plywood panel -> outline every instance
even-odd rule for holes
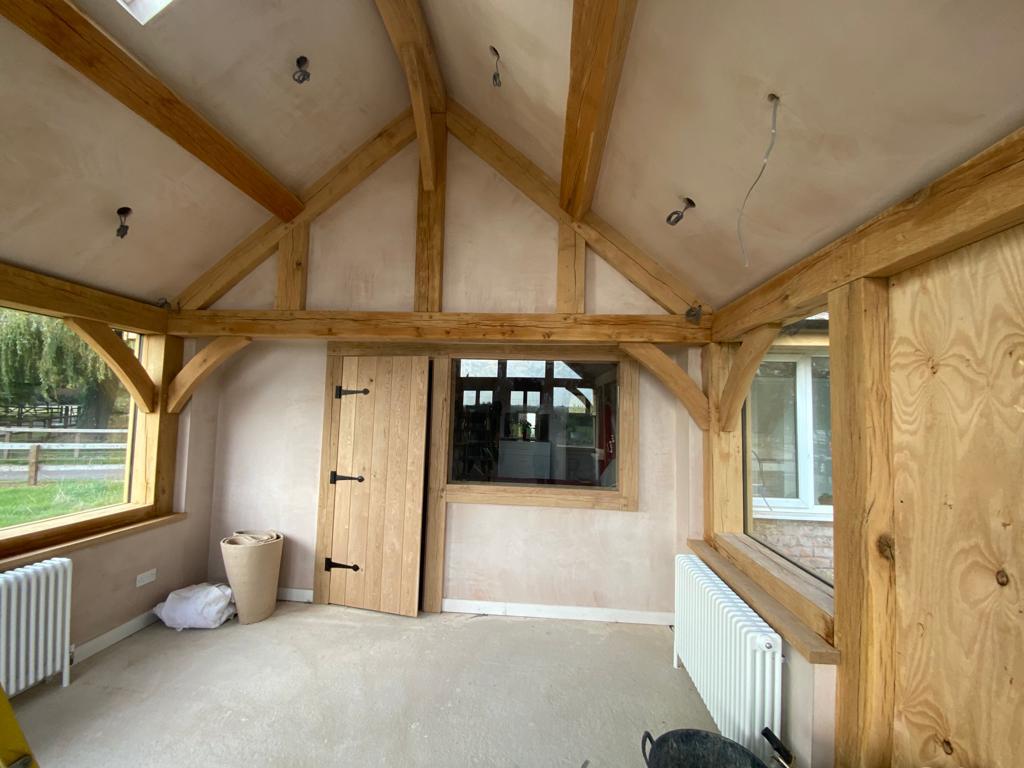
[[[1018,763],[1024,747],[1024,509],[1024,228],[1018,227],[892,278],[890,293],[897,616],[894,766],[1009,766]]]

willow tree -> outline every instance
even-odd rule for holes
[[[122,388],[105,363],[59,319],[0,308],[0,404],[17,407],[46,403],[79,404],[78,427],[106,428],[109,424]]]

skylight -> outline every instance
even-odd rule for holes
[[[140,24],[144,25],[168,6],[173,0],[118,0],[119,4],[133,16]]]

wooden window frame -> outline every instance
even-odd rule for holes
[[[742,430],[723,431],[718,422],[719,401],[739,345],[713,343],[704,348],[703,379],[713,416],[711,428],[705,433],[704,471],[705,476],[704,542],[691,542],[691,548],[735,591],[804,657],[818,664],[838,664],[839,654],[835,646],[835,622],[834,589],[776,553],[744,532],[750,498],[744,489],[747,459],[743,447]]]
[[[618,364],[618,437],[619,453],[617,483],[615,489],[506,483],[481,484],[453,482],[446,476],[444,499],[450,503],[491,504],[495,505],[638,511],[639,423],[639,363],[620,352],[604,352],[578,348],[560,349],[556,347],[515,350],[482,347],[469,350],[455,350],[449,358],[453,360],[479,356],[486,359],[517,359],[570,360],[598,362],[613,362]],[[445,420],[436,426],[444,433],[445,466],[450,466],[451,453],[452,413],[453,407],[445,412]]]
[[[65,515],[15,526],[0,530],[0,571],[16,567],[104,541],[184,519],[185,515],[174,513],[172,507],[175,464],[176,460],[178,415],[166,413],[167,392],[171,380],[182,364],[182,339],[163,335],[141,334],[142,338],[141,362],[156,386],[157,406],[152,413],[143,413],[135,403],[130,412],[131,448],[127,458],[131,472],[124,503]]]

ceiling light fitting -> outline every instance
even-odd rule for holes
[[[500,88],[502,84],[499,68],[500,55],[497,49],[493,45],[489,47],[490,53],[495,57],[495,67],[491,81],[493,87]]]
[[[128,217],[132,212],[132,208],[125,206],[118,208],[116,212],[120,222],[116,232],[116,236],[121,239],[125,238],[129,230],[129,228],[126,222]]]
[[[666,218],[666,222],[671,226],[675,226],[683,220],[686,211],[696,207],[695,202],[690,198],[681,196],[680,199],[682,206],[681,210],[675,210],[669,213]]]
[[[308,70],[308,58],[305,56],[299,56],[296,60],[297,69],[293,72],[292,79],[299,84],[303,84],[309,81],[311,76]]]

